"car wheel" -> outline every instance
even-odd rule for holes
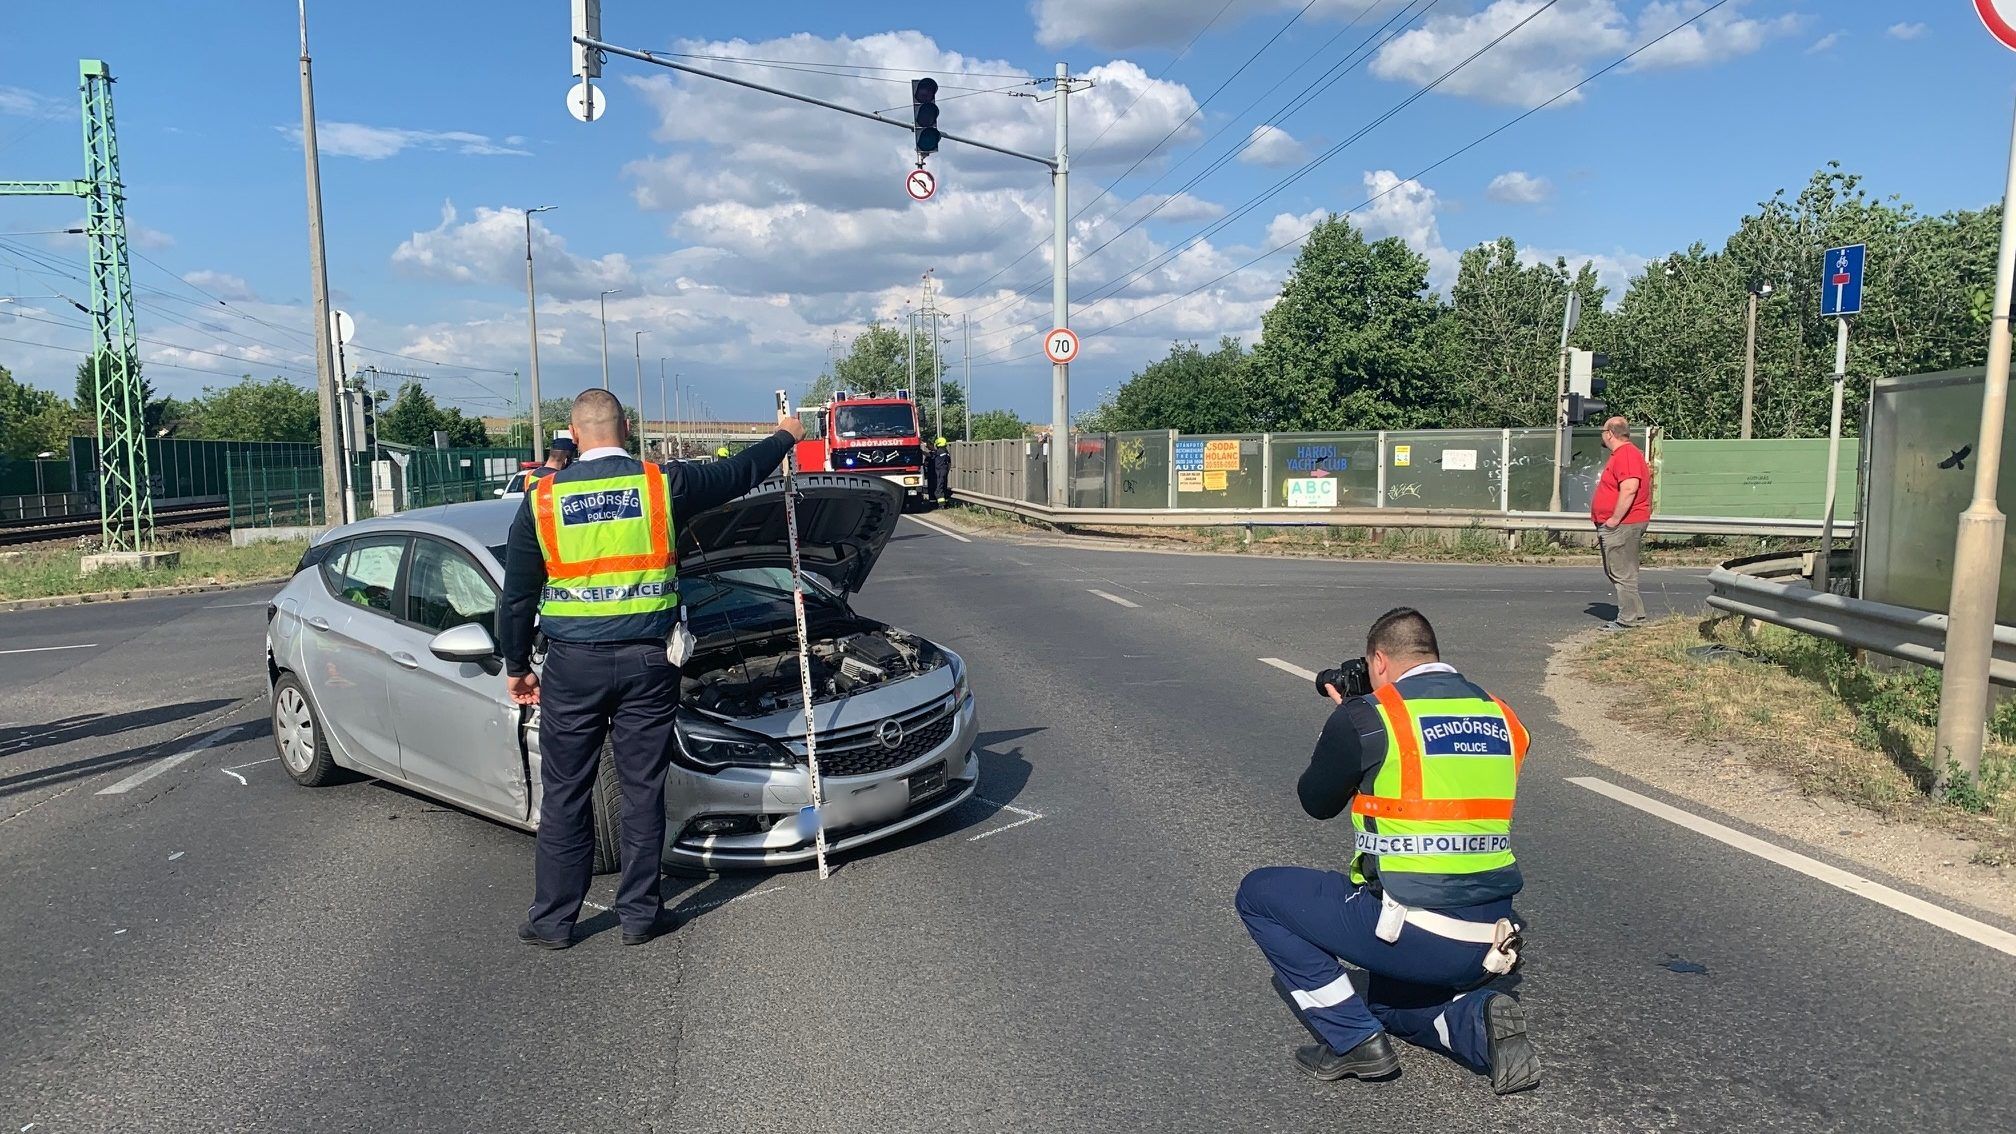
[[[596,875],[617,872],[620,866],[621,827],[623,800],[621,785],[616,768],[612,744],[606,740],[598,756],[598,765],[591,797],[592,827],[594,839],[593,854],[593,868]]]
[[[336,764],[313,708],[297,678],[291,674],[282,674],[276,682],[273,695],[272,729],[279,758],[289,775],[303,786],[322,786],[336,781],[342,771]]]

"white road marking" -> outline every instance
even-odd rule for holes
[[[186,852],[184,851],[178,851],[168,855],[168,861],[175,861],[185,856]]]
[[[612,907],[595,902],[591,900],[584,899],[582,904],[588,907],[599,911],[606,912],[611,911]]]
[[[209,605],[205,609],[227,609],[270,605],[269,600],[261,600],[254,602],[222,603]]]
[[[907,516],[906,518],[935,533],[949,537],[963,543],[969,543],[973,542],[969,537],[949,529],[912,516]]]
[[[91,648],[96,648],[97,643],[56,646],[0,650],[0,655],[8,655],[41,652],[47,652]]]
[[[239,773],[238,769],[276,761],[280,758],[275,756],[219,770],[239,781],[242,786],[249,786],[248,779]]]
[[[1314,681],[1317,675],[1314,671],[1308,670],[1278,658],[1263,657],[1256,660],[1277,669],[1308,681]]]
[[[2016,935],[1954,912],[1799,853],[1781,847],[1595,777],[1567,777],[1571,783],[1822,882],[2009,955],[2016,956]]]
[[[222,769],[223,773],[230,776],[235,779],[243,786],[250,786],[246,778],[236,771],[232,769]]]
[[[971,836],[968,841],[977,841],[1030,823],[1045,817],[1040,813],[1010,804],[992,801],[976,795],[973,799],[984,804],[1015,813],[1025,817],[1012,823]]]
[[[684,911],[692,913],[703,912],[720,906],[750,899],[785,890],[786,886],[775,886],[727,898],[686,906],[674,906],[674,912]]]
[[[240,726],[233,725],[212,732],[173,754],[157,761],[128,777],[98,791],[97,795],[110,795],[123,794],[157,776],[178,766],[203,751],[224,741],[237,732]]]
[[[1087,588],[1087,592],[1107,600],[1125,608],[1138,609],[1139,604],[1111,593],[1093,588]]]

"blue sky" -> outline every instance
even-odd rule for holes
[[[1048,152],[1051,105],[1020,97],[1060,59],[1097,82],[1073,101],[1074,298],[1073,323],[1086,338],[1072,388],[1081,409],[1178,338],[1254,337],[1301,234],[1323,210],[1351,211],[1375,235],[1400,235],[1428,256],[1444,289],[1461,248],[1505,234],[1549,257],[1590,258],[1617,285],[1646,258],[1726,234],[1754,203],[1833,159],[1927,211],[1979,207],[1999,195],[2016,67],[1964,4],[1734,0],[1563,102],[1418,178],[1411,175],[1707,6],[1704,0],[1564,0],[1360,139],[1350,138],[1544,0],[1041,0],[979,4],[787,3],[711,5],[605,0],[604,37],[615,43],[722,58],[801,61],[810,70],[718,60],[692,62],[868,109],[906,107],[911,74],[938,71],[945,128]],[[332,287],[359,324],[354,362],[425,373],[438,396],[476,411],[503,412],[527,366],[521,207],[559,205],[536,218],[543,387],[553,397],[601,382],[597,293],[607,287],[614,388],[634,392],[633,332],[638,331],[654,415],[661,357],[717,418],[757,417],[775,386],[800,388],[820,371],[833,339],[902,315],[932,268],[946,309],[973,319],[976,403],[1045,415],[1050,369],[1034,354],[1049,319],[1049,185],[1041,167],[948,147],[936,159],[940,197],[916,206],[903,194],[907,134],[618,58],[606,66],[607,117],[589,126],[567,117],[567,0],[505,0],[457,5],[310,0]],[[148,372],[160,391],[188,395],[247,371],[309,381],[308,290],[295,9],[288,3],[104,1],[88,22],[55,5],[9,5],[0,18],[0,179],[67,178],[81,174],[76,59],[96,56],[112,67]],[[74,202],[0,197],[0,297],[0,362],[31,383],[67,390],[87,336],[58,294],[82,297],[83,254]],[[1288,188],[1255,201],[1310,158],[1350,141]],[[1340,78],[1284,115],[1315,78],[1348,59]],[[1214,164],[1219,166],[1143,223],[1128,225]]]

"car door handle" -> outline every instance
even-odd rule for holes
[[[394,652],[389,656],[398,664],[405,668],[412,669],[419,669],[420,663],[417,658],[410,654],[403,652]]]
[[[330,628],[330,623],[324,618],[317,616],[313,616],[303,620],[307,625],[317,630],[327,632]]]

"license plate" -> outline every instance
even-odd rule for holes
[[[911,803],[931,797],[943,791],[946,785],[946,768],[942,762],[909,777]]]

